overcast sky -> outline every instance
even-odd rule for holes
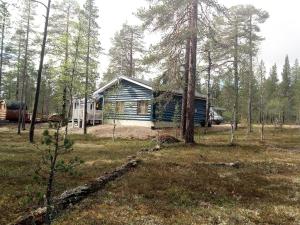
[[[265,24],[261,26],[261,33],[266,39],[262,44],[259,59],[263,59],[265,61],[267,68],[267,72],[274,63],[278,63],[279,74],[281,73],[282,65],[286,54],[290,55],[290,60],[291,64],[294,64],[294,60],[299,57],[300,51],[300,45],[298,44],[300,41],[300,17],[299,13],[300,5],[300,0],[287,0],[283,1],[267,0],[219,0],[220,3],[228,7],[237,4],[251,4],[258,8],[261,8],[269,12],[270,17]],[[114,33],[120,29],[122,24],[126,21],[130,24],[136,24],[138,21],[133,14],[136,10],[142,6],[146,6],[144,0],[112,0],[100,1],[96,1],[99,8],[100,14],[99,22],[101,29],[100,33],[102,46],[105,50],[106,54],[111,46],[111,39],[114,35]],[[107,56],[101,56],[101,60],[100,71],[102,72],[106,70],[108,64],[108,60]],[[148,43],[152,41],[150,36],[146,35],[146,42]]]

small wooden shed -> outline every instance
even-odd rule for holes
[[[0,120],[17,121],[19,117],[19,110],[21,106],[22,106],[20,102],[16,101],[4,100],[0,100]],[[25,121],[28,121],[29,119],[27,111],[27,108],[24,104],[25,110]]]

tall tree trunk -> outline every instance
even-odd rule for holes
[[[206,105],[206,110],[205,127],[205,132],[209,125],[210,119],[210,109],[211,105],[210,100],[211,96],[210,98],[211,92],[210,93],[211,85],[211,71],[212,65],[211,50],[209,45],[209,48],[207,52],[208,56],[208,60],[207,75],[207,88]]]
[[[48,0],[48,4],[47,6],[45,23],[43,40],[40,58],[40,62],[39,67],[37,78],[36,90],[34,104],[32,116],[31,121],[29,136],[29,140],[32,144],[34,140],[34,131],[36,118],[37,114],[38,106],[40,91],[41,80],[42,78],[43,64],[44,60],[46,43],[48,30],[49,14],[50,14],[51,0]]]
[[[249,72],[248,89],[248,126],[247,130],[249,134],[250,133],[252,132],[252,88],[253,70],[253,57],[252,34],[252,16],[250,16],[249,27],[250,28],[249,33],[249,55],[250,65]]]
[[[64,67],[64,77],[63,81],[69,74],[68,64],[69,62],[69,28],[70,12],[70,8],[71,6],[69,2],[69,4],[67,14],[66,32],[65,52]],[[66,110],[67,104],[67,85],[65,81],[64,80],[63,89],[63,96],[62,100],[63,100],[62,110],[63,126],[67,124],[69,121],[68,115]]]
[[[18,51],[17,66],[17,74],[16,89],[15,95],[16,95],[15,97],[17,101],[21,101],[20,98],[19,94],[20,90],[20,66],[21,50],[21,35],[22,37],[21,31],[19,35]]]
[[[130,54],[129,52],[130,56],[130,77],[134,77],[133,62],[133,30],[131,29],[130,45]]]
[[[3,68],[3,55],[4,47],[5,31],[6,15],[4,15],[2,23],[4,24],[2,24],[1,33],[1,39],[0,56],[0,98],[2,95],[2,84]]]
[[[21,107],[19,108],[18,117],[18,129],[17,133],[20,134],[21,132],[21,124],[25,123],[25,115],[26,107],[24,97],[26,94],[25,81],[27,76],[27,72],[28,54],[29,36],[30,26],[31,8],[31,1],[28,1],[28,10],[27,19],[26,32],[25,49],[24,62],[22,74],[22,80],[21,95],[20,99]],[[25,130],[25,124],[23,127],[24,127]]]
[[[185,143],[194,143],[194,119],[195,107],[194,103],[195,97],[195,92],[196,74],[196,70],[197,48],[197,30],[198,8],[198,0],[193,0],[192,2],[191,15],[191,22],[190,26],[191,34],[190,57],[189,68],[188,85],[187,96],[187,105],[186,128]]]
[[[84,119],[83,123],[84,125],[84,134],[87,134],[87,107],[88,89],[88,82],[89,76],[90,52],[90,45],[91,21],[91,17],[89,14],[88,25],[87,42],[87,50],[86,65],[85,90],[84,108]],[[89,1],[89,12],[91,12],[91,1]]]
[[[265,121],[264,104],[264,92],[263,88],[264,77],[263,73],[264,73],[263,69],[261,67],[260,76],[260,112],[261,128],[261,141],[264,141],[264,125]]]
[[[68,119],[71,115],[71,111],[73,106],[73,93],[74,77],[75,75],[77,62],[79,54],[79,48],[81,33],[82,27],[80,22],[79,27],[77,39],[75,43],[75,54],[73,63],[72,68],[71,77],[70,90],[69,88],[70,98],[70,103],[67,116],[68,116]],[[65,136],[69,135],[68,134],[68,124],[67,122],[65,129]]]
[[[189,68],[190,50],[190,38],[187,38],[186,42],[185,61],[185,70],[183,76],[183,92],[182,97],[181,116],[181,138],[185,139],[184,138],[186,133],[186,121],[187,103],[187,88],[188,82]]]
[[[238,119],[239,101],[239,82],[238,59],[238,28],[237,23],[236,21],[235,28],[235,32],[234,51],[234,88],[235,94],[234,111],[233,116],[234,130],[237,130],[238,128]]]

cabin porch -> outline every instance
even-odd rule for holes
[[[103,123],[103,114],[102,105],[103,107],[102,101],[90,100],[87,103],[87,116],[86,120],[87,124],[94,125]],[[77,99],[73,101],[72,121],[71,119],[72,127],[72,128],[76,127],[83,128],[84,110],[84,100],[80,99]]]

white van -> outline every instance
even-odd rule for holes
[[[210,109],[210,122],[211,120],[213,124],[214,123],[218,125],[222,123],[224,120],[224,118],[216,112],[216,111],[212,106]]]

